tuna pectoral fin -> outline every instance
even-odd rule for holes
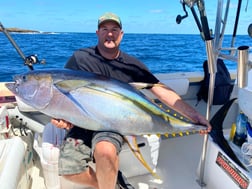
[[[138,146],[137,141],[135,136],[124,136],[124,139],[129,146],[133,153],[136,157],[142,164],[155,178],[160,179],[160,178],[152,169],[145,160],[142,155]]]
[[[211,137],[212,137],[214,142],[219,145],[220,148],[236,163],[245,170],[247,170],[247,169],[241,162],[236,155],[232,149],[229,145],[223,134],[223,122],[225,118],[228,111],[235,99],[232,99],[222,106],[218,111],[213,117],[210,122],[212,126],[212,130],[210,133]]]
[[[155,84],[151,83],[136,82],[130,82],[129,84],[138,90],[144,89],[148,89],[153,87],[154,86],[166,86],[164,84],[160,83]]]

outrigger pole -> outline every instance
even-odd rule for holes
[[[205,42],[207,54],[209,72],[210,76],[208,95],[208,100],[207,104],[206,117],[207,120],[210,120],[210,116],[211,108],[213,101],[214,90],[215,82],[215,77],[217,69],[216,67],[217,53],[216,49],[213,48],[213,38],[211,37],[211,33],[209,27],[207,18],[205,8],[204,0],[183,0],[182,3],[184,11],[186,12],[184,7],[185,5],[189,6],[191,10],[199,30],[202,38]],[[207,186],[206,185],[203,180],[204,180],[204,172],[206,157],[208,135],[205,135],[203,145],[202,153],[200,161],[200,171],[199,178],[197,181],[201,187]],[[194,9],[194,4],[197,4],[200,16],[200,21]],[[218,37],[220,36],[216,36],[214,37]]]
[[[3,33],[4,33],[13,46],[24,61],[24,64],[27,65],[30,70],[34,70],[32,65],[38,62],[39,62],[37,56],[35,55],[31,55],[27,57],[24,54],[18,46],[7,30],[2,24],[0,21],[0,28],[2,28]]]
[[[216,67],[216,58],[215,53],[213,50],[213,39],[210,32],[207,18],[205,9],[205,5],[203,0],[198,0],[197,3],[198,10],[199,10],[202,28],[202,30],[204,37],[206,48],[207,53],[208,65],[210,77],[209,83],[208,98],[206,114],[206,119],[210,121],[210,116],[211,108],[213,100],[215,81],[215,77],[217,68]],[[207,184],[204,183],[204,173],[207,149],[208,135],[205,135],[204,138],[202,153],[200,161],[200,170],[199,179],[197,180],[200,186],[203,187]]]

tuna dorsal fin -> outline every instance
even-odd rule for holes
[[[131,150],[136,157],[142,164],[156,179],[160,179],[160,178],[152,169],[145,160],[142,155],[138,146],[136,136],[124,136],[124,139],[129,146]]]

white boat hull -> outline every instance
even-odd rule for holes
[[[127,176],[130,183],[137,189],[162,189],[185,188],[191,188],[196,189],[201,187],[197,181],[199,178],[199,163],[201,158],[204,136],[197,134],[182,137],[170,138],[158,138],[154,136],[143,138],[138,140],[142,147],[140,148],[143,155],[147,161],[160,177],[160,179],[154,178],[142,165],[135,157],[126,144],[120,155],[120,168],[123,174]],[[23,140],[24,144],[32,149],[32,158],[35,164],[30,164],[29,170],[21,171],[13,166],[8,172],[17,172],[21,175],[14,186],[8,188],[29,188],[33,189],[46,188],[86,188],[67,181],[57,175],[57,147],[53,146],[43,149],[43,138],[44,126],[51,120],[39,112],[34,111],[15,102],[9,102],[4,104],[7,108],[8,115],[11,120],[14,128],[19,130],[20,120],[21,118],[26,128],[32,135],[32,140]],[[216,163],[216,159],[221,152],[225,157],[225,153],[209,138],[207,150],[204,177],[203,181],[207,185],[202,188],[213,189],[224,188],[227,186],[230,188],[239,188],[239,185]],[[198,73],[181,73],[182,79],[188,83],[188,91],[181,97],[194,107],[196,103],[196,94],[199,88],[199,82],[203,77]],[[238,106],[236,102],[231,108],[224,122],[224,128],[227,134],[235,120],[236,114],[238,110]],[[204,115],[207,107],[205,102],[200,102],[196,108]],[[170,78],[175,83],[177,78],[172,74],[163,74],[158,76],[166,79],[166,83]],[[251,176],[230,160],[245,177],[250,179]],[[218,110],[220,106],[214,106],[211,112],[211,116]],[[20,153],[21,158],[27,159],[27,153],[24,154]],[[11,130],[9,128],[9,138],[12,138]],[[49,139],[55,135],[49,135],[44,133]],[[9,155],[8,157],[10,162],[14,161]],[[2,138],[3,141],[12,140],[6,138]],[[0,152],[5,151],[1,147]],[[54,158],[48,161],[48,157]],[[250,185],[246,188],[252,188]],[[180,82],[183,80],[179,77]],[[179,90],[174,87],[174,90]],[[56,132],[48,132],[51,133],[58,133]],[[130,167],[128,162],[131,162]]]

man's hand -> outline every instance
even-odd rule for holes
[[[52,119],[51,122],[52,124],[59,128],[65,129],[69,130],[69,129],[73,128],[73,124],[64,120],[60,119]]]
[[[211,132],[212,127],[208,121],[207,122],[206,118],[199,114],[195,114],[197,115],[194,117],[196,122],[197,122],[202,125],[205,125],[206,126],[206,130],[202,130],[201,129],[200,134],[209,134],[207,133]]]

